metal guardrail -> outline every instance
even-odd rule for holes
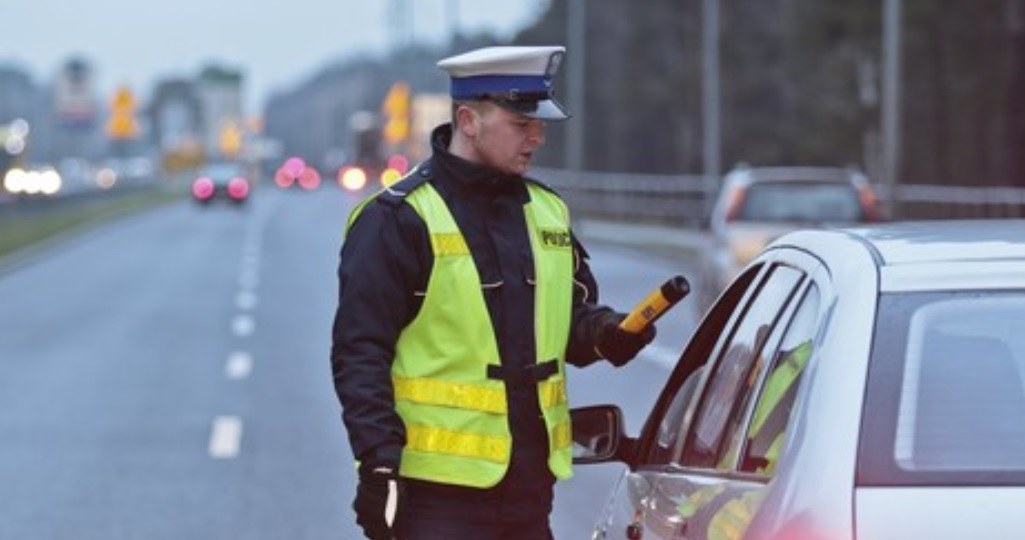
[[[575,216],[627,220],[641,220],[645,222],[679,226],[698,227],[704,222],[707,212],[709,193],[715,193],[709,190],[705,178],[700,175],[653,175],[587,172],[582,173],[558,169],[532,169],[531,174],[552,186],[564,197]]]
[[[703,175],[653,175],[583,172],[541,168],[532,170],[531,174],[551,185],[565,198],[576,217],[599,218],[697,228],[706,222],[711,200],[717,193],[717,186],[709,186]],[[1009,187],[982,187],[901,184],[895,188],[894,217],[898,219],[953,219],[1025,217],[1025,188]]]
[[[929,185],[899,185],[896,190],[897,216],[904,219],[973,218],[992,218],[1025,217],[1025,188],[1005,187],[980,187]]]

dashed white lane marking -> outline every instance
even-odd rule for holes
[[[675,367],[679,359],[680,351],[656,343],[652,343],[642,350],[641,355],[671,369]]]
[[[251,291],[240,291],[236,297],[236,304],[239,309],[244,310],[249,310],[254,308],[257,303],[257,295]]]
[[[235,416],[218,416],[213,421],[208,448],[211,457],[217,459],[231,459],[238,456],[240,449],[240,445],[243,428],[241,419]]]
[[[258,256],[260,252],[262,239],[262,229],[264,224],[260,224],[249,231],[244,240],[243,246],[243,250],[246,255],[253,255]]]
[[[253,268],[246,268],[241,271],[239,279],[239,284],[243,290],[251,290],[255,289],[259,282],[259,277],[257,269]]]
[[[252,357],[249,353],[242,351],[234,351],[228,358],[225,368],[225,375],[230,379],[236,380],[245,378],[251,373],[253,362]]]
[[[232,329],[236,336],[245,337],[253,333],[255,326],[253,318],[248,315],[243,314],[235,316],[232,322]]]

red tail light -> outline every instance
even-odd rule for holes
[[[396,154],[389,157],[387,161],[387,168],[397,170],[400,175],[405,175],[409,168],[409,159],[400,154]]]
[[[868,186],[860,186],[858,190],[859,201],[867,221],[874,222],[882,221],[882,215],[879,209],[877,197],[873,189]]]
[[[320,174],[317,170],[311,167],[307,166],[302,171],[298,178],[301,187],[307,190],[312,190],[318,188],[321,182]]]
[[[740,217],[741,209],[744,203],[745,195],[745,189],[736,186],[731,192],[728,199],[725,216],[726,221],[733,221]]]
[[[237,177],[228,182],[228,193],[231,198],[238,200],[245,198],[247,196],[249,189],[249,184],[247,180],[241,177]]]
[[[200,177],[195,180],[192,186],[192,193],[197,199],[206,200],[213,196],[215,189],[213,181],[207,177]]]
[[[277,185],[282,188],[286,188],[291,187],[295,180],[295,177],[291,173],[291,172],[284,167],[280,167],[275,173],[274,180]]]
[[[287,172],[293,178],[298,178],[307,166],[304,160],[299,157],[291,157],[284,162],[281,168]]]

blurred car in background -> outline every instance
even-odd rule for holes
[[[1012,538],[1025,528],[1025,421],[1025,220],[910,222],[836,230],[802,230],[778,239],[745,268],[713,305],[689,340],[637,438],[628,436],[618,406],[600,405],[571,410],[574,460],[578,463],[626,462],[627,466],[607,503],[595,507],[593,538],[801,540]],[[662,324],[659,334],[675,330]]]
[[[856,169],[835,167],[754,167],[740,165],[725,175],[722,187],[710,216],[710,245],[700,258],[698,306],[703,311],[744,266],[774,239],[788,232],[805,228],[823,228],[881,221],[876,195],[865,175]]]
[[[247,178],[245,168],[242,164],[234,162],[214,162],[203,167],[198,176],[193,182],[191,191],[194,200],[201,204],[206,205],[216,200],[223,200],[239,205],[245,203],[249,196],[252,186]]]
[[[301,157],[289,157],[278,169],[275,173],[274,178],[275,184],[284,189],[291,189],[298,188],[304,191],[312,191],[320,187],[321,183],[321,176],[315,167],[308,165]]]

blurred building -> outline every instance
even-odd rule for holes
[[[38,128],[39,108],[38,91],[27,72],[13,67],[0,67],[0,182],[9,167],[22,165],[29,150],[28,143],[28,133],[34,128]]]
[[[321,167],[325,173],[331,173],[340,155],[352,158],[360,153],[356,143],[361,139],[350,124],[355,114],[365,111],[375,114],[375,123],[382,123],[381,109],[389,88],[399,80],[408,85],[414,95],[440,93],[448,96],[448,77],[434,65],[438,59],[448,55],[448,50],[424,46],[400,50],[384,58],[360,57],[342,60],[325,68],[306,81],[289,91],[276,94],[267,103],[265,113],[267,135],[282,142],[285,154],[302,156],[308,163]]]
[[[376,111],[390,81],[382,72],[381,66],[371,62],[362,62],[333,67],[320,72],[310,81],[287,93],[275,95],[269,102],[266,109],[266,132],[282,142],[285,154],[301,156],[310,164],[329,172],[329,165],[323,161],[337,161],[336,155],[351,156],[356,153],[353,143],[354,139],[350,127],[350,119],[359,111]]]
[[[203,133],[204,127],[201,107],[193,81],[182,79],[170,79],[158,83],[148,110],[151,140],[167,170],[178,170],[192,167],[201,162],[204,154]]]
[[[210,65],[204,68],[197,79],[195,91],[201,113],[202,130],[204,149],[206,156],[217,156],[236,151],[232,146],[235,137],[239,136],[244,125],[242,90],[243,76],[241,72],[223,67]]]
[[[17,118],[23,118],[30,121],[37,113],[36,98],[38,90],[26,71],[10,66],[0,66],[0,123],[7,123]]]
[[[203,127],[200,105],[194,86],[190,81],[178,79],[159,82],[154,92],[149,111],[150,115],[152,142],[163,151],[175,150],[192,141],[200,140]]]
[[[100,134],[101,101],[98,96],[93,66],[83,58],[73,57],[62,66],[54,80],[52,92],[52,140],[48,153],[50,158],[56,157],[65,158],[73,157],[96,158],[102,150],[102,138]]]

